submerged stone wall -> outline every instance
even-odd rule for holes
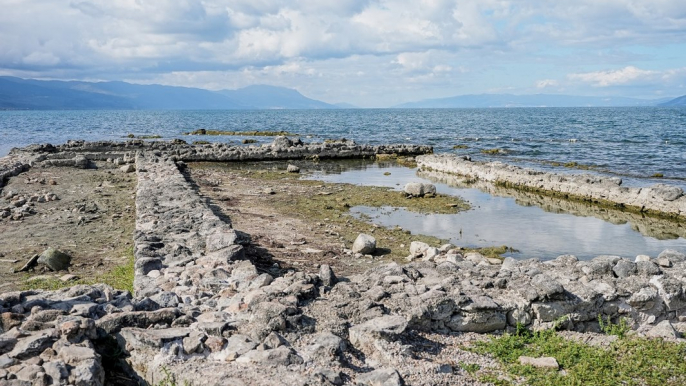
[[[623,207],[643,212],[651,212],[655,214],[686,219],[686,197],[682,189],[676,186],[661,184],[643,188],[621,186],[622,180],[617,177],[605,177],[587,174],[575,175],[552,173],[523,168],[498,162],[473,162],[465,157],[448,154],[426,155],[417,157],[417,162],[420,169],[431,170],[450,173],[522,189],[534,190],[539,192],[560,195],[565,195],[571,198]]]
[[[648,335],[674,338],[686,329],[686,255],[669,250],[656,257],[640,256],[633,261],[613,256],[601,256],[589,261],[578,261],[574,256],[562,256],[550,262],[488,259],[476,253],[465,253],[448,245],[439,249],[413,242],[409,265],[388,264],[349,278],[340,278],[325,264],[317,274],[292,271],[275,278],[244,257],[243,246],[250,239],[215,214],[180,171],[185,166],[175,151],[138,151],[134,159],[137,176],[135,250],[135,296],[103,286],[78,286],[58,291],[26,291],[0,295],[0,381],[14,385],[53,384],[102,385],[104,378],[102,348],[116,340],[133,375],[154,385],[172,375],[178,383],[213,385],[240,384],[289,385],[401,385],[404,381],[410,384],[466,384],[460,373],[432,361],[431,356],[414,354],[422,348],[411,346],[414,331],[453,332],[489,332],[511,329],[520,324],[537,328],[559,327],[581,331],[599,331],[598,316],[609,319],[627,318],[635,329]]]

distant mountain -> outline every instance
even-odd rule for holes
[[[9,77],[0,77],[0,109],[137,109],[141,110],[152,109],[257,109],[276,108],[293,109],[336,108],[335,106],[307,98],[295,90],[270,86],[252,86],[237,90],[212,91],[194,88],[154,85],[142,85],[119,82],[44,81]]]
[[[659,104],[659,106],[669,107],[673,107],[686,106],[686,95],[679,97],[676,98],[663,103]]]
[[[240,103],[250,106],[257,109],[328,109],[337,108],[336,106],[305,97],[296,90],[287,88],[265,85],[254,85],[236,90],[225,90],[216,92]]]
[[[504,94],[482,94],[480,95],[466,95],[436,99],[428,99],[420,101],[401,104],[393,107],[400,108],[479,108],[520,107],[606,107],[629,106],[655,106],[663,100],[646,100],[633,98],[615,97],[595,97],[549,94],[520,95]]]

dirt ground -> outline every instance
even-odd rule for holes
[[[186,171],[187,177],[197,185],[200,194],[208,198],[213,208],[229,218],[234,229],[250,234],[252,243],[248,249],[248,255],[256,261],[261,262],[266,272],[275,261],[281,269],[292,268],[309,272],[317,272],[321,264],[329,264],[337,274],[346,276],[362,272],[374,266],[391,261],[402,262],[409,253],[409,245],[412,240],[419,240],[439,246],[444,241],[431,237],[411,234],[399,228],[388,229],[348,216],[349,207],[363,203],[374,206],[381,202],[385,205],[409,205],[418,210],[434,209],[456,211],[460,203],[453,197],[438,197],[425,201],[406,199],[402,193],[385,188],[357,186],[299,179],[300,174],[286,173],[287,163],[256,165],[193,163]],[[349,251],[358,233],[369,233],[377,239],[377,252],[374,256],[356,257]]]
[[[4,199],[9,191],[26,198],[54,194],[57,199],[52,201],[30,203],[30,213],[19,219],[8,217],[0,219],[0,293],[24,288],[54,286],[57,278],[69,273],[84,279],[94,279],[127,262],[132,245],[132,236],[135,223],[135,193],[136,179],[135,174],[127,174],[106,163],[98,163],[94,169],[82,169],[55,167],[49,168],[35,168],[9,180],[0,195],[0,209],[11,206],[10,200]],[[16,269],[22,267],[33,255],[42,253],[49,246],[71,255],[72,259],[69,271],[51,272],[44,266],[38,265],[26,272],[12,273]]]

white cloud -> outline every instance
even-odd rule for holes
[[[633,66],[628,66],[618,70],[601,71],[584,73],[569,74],[568,78],[573,81],[579,81],[591,84],[598,87],[604,87],[637,83],[642,83],[652,81],[659,75],[660,72],[648,70],[642,70]]]
[[[307,88],[314,94],[329,96],[338,89],[345,96],[365,95],[370,104],[383,98],[390,104],[397,98],[413,99],[463,93],[480,93],[490,89],[509,89],[522,92],[564,87],[573,82],[596,91],[602,88],[660,83],[663,92],[670,93],[670,83],[684,85],[684,70],[663,70],[686,62],[686,8],[681,0],[525,0],[342,0],[331,2],[308,0],[5,0],[0,15],[0,73],[24,76],[81,79],[121,79],[218,88],[242,85],[249,81]]]
[[[542,89],[545,88],[551,87],[555,87],[559,86],[559,82],[557,80],[551,79],[545,79],[536,82],[536,88]]]

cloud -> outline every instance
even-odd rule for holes
[[[650,82],[654,81],[660,74],[658,71],[642,70],[633,66],[628,66],[618,70],[601,71],[584,73],[569,74],[568,78],[573,81],[579,81],[591,84],[597,87],[604,87],[631,84]]]
[[[541,0],[343,0],[332,2],[306,0],[5,0],[0,19],[0,73],[43,78],[155,81],[190,86],[225,88],[251,81],[306,88],[314,95],[332,96],[336,89],[344,96],[363,99],[371,104],[383,99],[390,105],[397,98],[437,97],[499,89],[527,92],[567,86],[570,81],[594,90],[658,82],[666,94],[685,82],[683,72],[678,69],[686,51],[686,8],[681,0],[561,0],[557,1]]]
[[[551,87],[555,87],[559,86],[559,82],[553,79],[545,79],[536,82],[536,88],[542,89],[545,88]]]

